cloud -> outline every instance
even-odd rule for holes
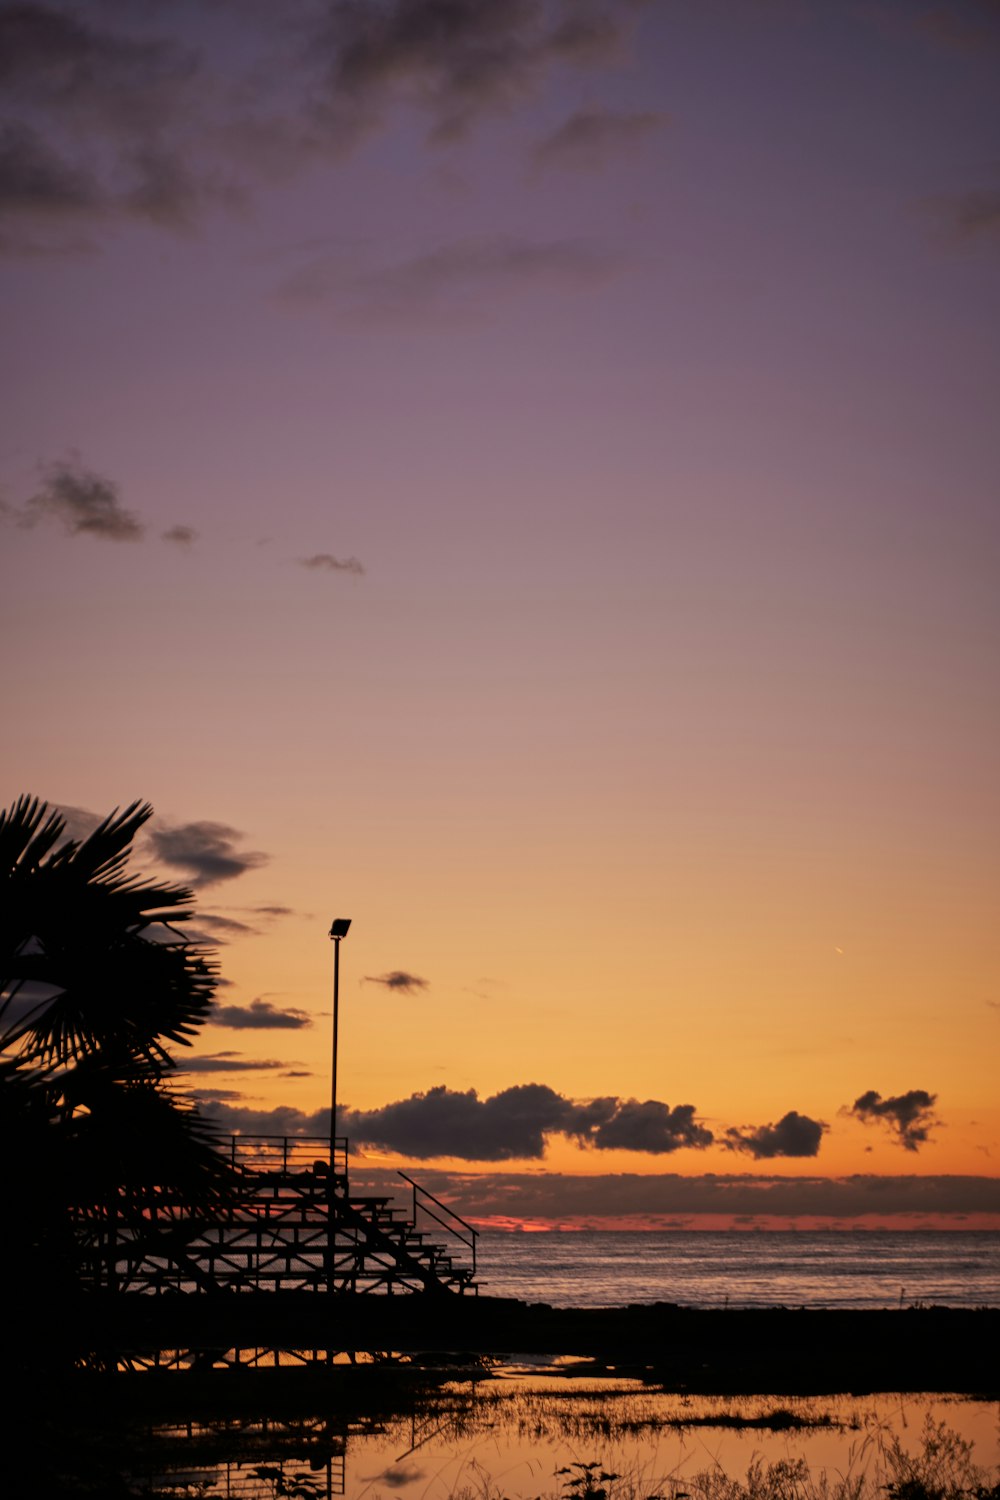
[[[235,1106],[216,1101],[220,1096],[214,1095],[201,1105],[201,1112],[215,1123],[222,1134],[298,1136],[329,1136],[329,1108],[308,1114],[293,1106],[278,1106],[267,1109],[256,1109],[243,1105]]]
[[[398,1462],[377,1473],[359,1477],[371,1484],[380,1482],[390,1488],[396,1489],[427,1478],[427,1471],[422,1470],[419,1466],[412,1462]]]
[[[540,1158],[544,1153],[546,1132],[559,1129],[567,1116],[568,1102],[545,1085],[527,1084],[507,1089],[481,1101],[475,1090],[460,1092],[439,1086],[371,1111],[345,1110],[341,1126],[350,1137],[368,1144],[401,1151],[418,1158],[457,1156],[465,1160],[498,1161],[519,1158]]]
[[[588,1175],[545,1172],[453,1172],[424,1168],[420,1175],[422,1184],[466,1218],[516,1217],[545,1219],[707,1214],[793,1217],[806,1215],[846,1220],[863,1216],[891,1217],[904,1215],[1000,1213],[1000,1178],[980,1176],[915,1175],[883,1176],[857,1174],[841,1178],[739,1174],[623,1173]],[[394,1175],[391,1169],[367,1168],[365,1190],[390,1191]]]
[[[92,536],[103,540],[141,542],[146,534],[146,526],[136,513],[122,506],[118,484],[86,468],[76,457],[68,461],[54,463],[43,468],[42,486],[22,507],[0,504],[0,512],[22,529],[32,530],[41,523],[57,523],[71,536]],[[191,526],[175,525],[161,532],[161,540],[183,547],[191,546],[198,534]]]
[[[72,219],[104,211],[105,199],[100,186],[89,172],[64,158],[35,131],[22,123],[7,121],[0,125],[0,214],[7,220],[21,216],[46,220]]]
[[[214,1101],[244,1098],[243,1091],[239,1089],[205,1085],[197,1087],[188,1085],[182,1085],[183,1091],[200,1109],[203,1100],[210,1099]]]
[[[1000,188],[978,188],[955,194],[941,195],[931,200],[929,205],[944,230],[954,239],[963,242],[1000,237]]]
[[[428,981],[420,977],[402,970],[394,970],[378,976],[364,976],[362,982],[379,984],[390,990],[395,991],[408,995],[414,995],[428,987]]]
[[[321,553],[305,558],[298,559],[298,565],[307,569],[319,571],[345,572],[362,577],[365,573],[364,565],[354,556],[341,560],[328,553]]]
[[[778,1123],[755,1127],[729,1128],[722,1143],[727,1149],[744,1152],[759,1160],[780,1157],[796,1158],[813,1157],[818,1154],[823,1134],[828,1127],[823,1123],[793,1111],[788,1112]]]
[[[307,1012],[294,1008],[278,1009],[272,1003],[261,998],[252,1001],[248,1007],[233,1005],[215,1008],[207,1019],[212,1025],[234,1029],[301,1029],[312,1025],[312,1019]]]
[[[640,1101],[633,1099],[615,1103],[614,1112],[598,1124],[591,1137],[593,1145],[599,1150],[620,1149],[658,1154],[670,1153],[683,1148],[703,1149],[713,1143],[713,1133],[694,1120],[694,1106],[685,1104],[671,1108],[664,1103],[654,1100]]]
[[[0,7],[0,84],[20,101],[45,110],[77,129],[141,133],[159,130],[177,107],[198,69],[194,54],[185,46],[169,38],[116,34],[65,10],[29,1]]]
[[[253,920],[244,920],[217,912],[197,911],[197,922],[204,931],[196,933],[189,931],[197,941],[224,942],[231,938],[260,935],[267,923],[291,914],[291,909],[283,906],[258,905],[247,907],[229,907],[228,911],[236,911]]]
[[[311,305],[326,301],[350,320],[366,323],[408,321],[461,316],[493,306],[498,297],[537,288],[544,291],[591,286],[608,278],[620,264],[617,256],[590,242],[578,240],[539,241],[500,235],[493,235],[453,241],[407,259],[365,270],[346,266],[337,257],[321,256],[293,273],[278,289],[279,298],[291,304]]]
[[[10,119],[0,142],[0,205],[15,231],[4,236],[8,248],[31,252],[30,230],[41,227],[49,239],[38,248],[51,249],[57,224],[85,221],[100,228],[134,217],[177,226],[192,221],[194,204],[206,195],[210,184],[200,185],[182,159],[183,145],[212,91],[197,91],[199,67],[196,51],[174,36],[140,35],[151,17],[118,32],[53,5],[22,3],[0,7],[0,102]]]
[[[993,0],[976,0],[968,7],[942,4],[926,10],[922,7],[906,8],[905,17],[915,30],[934,42],[948,48],[970,54],[982,53],[983,49],[1000,42],[1000,11]]]
[[[242,1054],[235,1052],[222,1052],[216,1054],[197,1057],[185,1057],[177,1066],[176,1071],[183,1074],[194,1073],[230,1073],[252,1071],[267,1071],[287,1066],[286,1064],[273,1060],[253,1060],[243,1058]]]
[[[620,1100],[610,1097],[577,1104],[544,1085],[532,1083],[509,1088],[482,1100],[474,1089],[459,1093],[442,1085],[371,1111],[344,1110],[341,1126],[353,1139],[420,1158],[450,1156],[472,1161],[494,1161],[542,1158],[548,1135],[560,1133],[601,1150],[619,1149],[662,1154],[685,1148],[701,1149],[712,1143],[712,1133],[695,1122],[693,1105],[671,1107],[657,1101]]]
[[[878,1092],[871,1089],[856,1099],[849,1112],[865,1123],[883,1123],[897,1136],[899,1144],[908,1151],[915,1152],[929,1139],[929,1129],[938,1122],[932,1113],[937,1096],[920,1089],[913,1089],[902,1095],[883,1099]]]
[[[249,907],[231,906],[227,910],[241,913],[241,917],[226,915],[221,912],[198,909],[193,924],[185,927],[185,935],[188,941],[204,945],[219,945],[238,938],[260,935],[271,922],[291,914],[291,908],[275,905],[258,905]],[[266,856],[247,855],[248,859],[266,860]],[[221,978],[215,980],[218,986],[226,985],[230,982]],[[197,883],[203,886],[213,883],[207,879]],[[154,853],[159,853],[154,844]]]
[[[456,1091],[441,1085],[372,1110],[341,1109],[337,1126],[358,1143],[400,1153],[421,1160],[447,1156],[477,1163],[543,1158],[548,1136],[559,1134],[599,1151],[618,1150],[665,1156],[681,1150],[703,1150],[714,1144],[713,1132],[697,1120],[693,1105],[603,1096],[587,1101],[574,1101],[539,1083],[514,1086],[482,1100],[474,1089]],[[813,1157],[817,1154],[827,1125],[790,1110],[777,1124],[728,1130],[721,1142],[729,1149],[746,1153],[756,1159]],[[318,1111],[315,1116],[297,1115],[294,1132],[328,1130],[328,1112]]]
[[[541,140],[535,148],[533,158],[537,166],[565,168],[576,170],[596,170],[605,166],[609,159],[630,150],[662,124],[665,117],[655,112],[618,112],[602,109],[576,111],[557,129]]]
[[[233,938],[259,935],[259,928],[232,918],[199,910],[196,914],[196,925],[186,929],[187,937],[195,943],[214,944],[224,943]]]
[[[270,856],[258,851],[239,851],[235,845],[245,837],[242,833],[227,825],[211,821],[197,821],[184,824],[149,829],[149,838],[158,858],[165,863],[188,872],[198,886],[206,886],[235,878],[268,862]]]
[[[174,525],[161,533],[161,540],[187,549],[197,540],[198,534],[195,529],[187,525]]]
[[[584,5],[568,0],[551,7],[538,0],[393,0],[377,7],[360,0],[342,0],[332,6],[329,23],[316,42],[330,52],[323,92],[316,102],[315,119],[334,138],[348,144],[379,123],[394,102],[414,103],[430,115],[430,139],[438,143],[459,140],[484,116],[507,111],[534,91],[553,65],[590,66],[612,58],[625,31],[621,8],[610,3]]]
[[[45,521],[57,522],[70,535],[87,535],[110,541],[140,541],[146,530],[135,514],[121,506],[117,485],[74,462],[52,464],[45,470],[42,488],[19,510],[11,511],[20,527],[30,529]]]
[[[599,66],[615,57],[633,24],[636,6],[609,0],[354,0],[287,0],[283,6],[223,4],[204,6],[59,6],[25,1],[0,6],[0,114],[9,120],[0,148],[0,206],[7,220],[0,247],[21,254],[73,253],[94,244],[79,227],[102,237],[138,220],[177,232],[200,223],[211,210],[239,208],[253,192],[345,155],[401,108],[420,112],[432,143],[458,140],[489,115],[504,114],[536,93],[554,72]]]
[[[178,230],[193,229],[202,217],[206,204],[213,202],[236,208],[243,205],[247,196],[241,187],[211,175],[196,175],[178,156],[157,145],[150,144],[131,153],[130,160],[135,178],[134,184],[119,201],[118,207],[129,214],[158,226]]]

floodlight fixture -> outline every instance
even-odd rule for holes
[[[351,925],[351,919],[333,919],[329,935],[334,943],[333,1020],[332,1033],[331,1084],[330,1145],[329,1181],[331,1192],[335,1190],[336,1183],[337,1141],[336,1127],[337,1117],[337,1082],[339,1015],[339,942],[346,936]]]

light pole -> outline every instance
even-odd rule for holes
[[[332,1034],[331,1105],[330,1130],[330,1186],[333,1190],[335,1176],[336,1150],[337,1078],[339,1009],[339,949],[341,940],[346,936],[351,924],[351,919],[334,919],[329,934],[334,943],[333,1025]]]

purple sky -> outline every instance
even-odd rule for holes
[[[148,797],[167,829],[217,823],[262,857],[210,895],[208,913],[259,931],[228,929],[226,1004],[258,1000],[317,1018],[315,1028],[240,1028],[240,1057],[287,1061],[292,1076],[233,1085],[248,1107],[322,1107],[329,954],[323,935],[334,905],[354,913],[346,1099],[368,1112],[436,1086],[492,1094],[534,1081],[573,1101],[605,1096],[692,1104],[716,1135],[777,1124],[792,1110],[827,1127],[815,1170],[899,1171],[899,1139],[837,1111],[868,1091],[934,1093],[940,1126],[918,1154],[928,1173],[987,1171],[1000,1139],[992,1066],[997,1042],[1000,144],[1000,10],[986,0],[675,0],[288,0],[167,3],[0,4],[0,270],[5,374],[0,464],[7,642],[4,785],[89,811]],[[563,1145],[562,1169],[602,1170],[615,1164]],[[425,980],[409,993],[356,981],[395,972]]]

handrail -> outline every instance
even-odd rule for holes
[[[231,1165],[251,1171],[311,1172],[320,1164],[327,1172],[331,1166],[335,1175],[347,1175],[348,1137],[336,1137],[334,1159],[330,1164],[330,1139],[326,1136],[300,1136],[261,1134],[234,1135],[230,1138],[229,1153]]]
[[[449,1233],[471,1250],[472,1260],[471,1272],[474,1277],[476,1270],[477,1243],[479,1232],[451,1208],[432,1193],[401,1170],[396,1173],[413,1188],[413,1218],[415,1224],[418,1207]],[[423,1202],[418,1200],[418,1193],[431,1200],[447,1217],[447,1221],[435,1213]],[[467,1232],[468,1238],[462,1234],[453,1226],[457,1223]]]

